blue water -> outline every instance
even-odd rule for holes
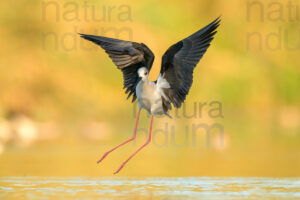
[[[97,178],[75,177],[62,178],[52,177],[2,177],[0,180],[0,200],[25,200],[29,199],[36,200],[46,200],[63,199],[82,200],[99,199],[103,200],[120,199],[135,199],[142,200],[146,199],[177,200],[193,199],[214,200],[293,200],[300,200],[300,178],[227,178],[198,177],[178,178],[119,178],[115,177],[109,178]]]

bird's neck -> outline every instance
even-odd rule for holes
[[[148,76],[144,77],[142,77],[142,81],[145,82],[149,82]]]

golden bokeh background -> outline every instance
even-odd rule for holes
[[[299,17],[300,1],[253,1],[223,1],[219,0],[203,1],[165,1],[111,0],[101,1],[96,0],[78,1],[39,0],[23,1],[0,1],[0,36],[1,40],[0,57],[0,176],[110,176],[129,155],[146,141],[146,131],[149,127],[150,119],[144,111],[141,116],[139,133],[135,142],[123,147],[110,155],[100,166],[96,164],[97,159],[107,150],[132,136],[135,122],[136,107],[127,100],[122,87],[122,74],[113,64],[103,50],[79,37],[78,32],[100,35],[145,43],[154,53],[156,57],[151,73],[151,80],[156,79],[160,69],[161,57],[168,47],[203,27],[221,15],[222,21],[212,45],[194,71],[194,82],[186,101],[186,108],[170,112],[174,119],[154,118],[154,128],[155,134],[151,144],[132,159],[119,175],[124,176],[284,176],[291,177],[300,175],[300,67],[299,56],[300,50]],[[224,128],[223,138],[216,129],[208,135],[204,129],[199,129],[194,139],[191,131],[194,126],[203,125],[211,126],[217,124]],[[222,106],[219,110],[215,110],[215,102],[219,102]]]

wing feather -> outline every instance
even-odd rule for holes
[[[170,88],[164,88],[163,91],[168,98],[163,99],[163,104],[166,111],[171,108],[169,104],[173,104],[175,107],[179,108],[186,98],[192,84],[193,80],[193,73],[194,69],[207,50],[213,38],[217,31],[216,30],[220,22],[220,18],[218,18],[205,27],[186,38],[171,46],[165,53],[162,58],[161,74],[163,78],[165,78],[170,85]]]
[[[146,67],[150,71],[154,60],[154,56],[152,52],[145,44],[121,40],[99,36],[80,34],[81,37],[92,42],[93,42],[103,48],[108,55],[116,66],[123,72],[124,89],[126,89],[125,93],[128,94],[127,100],[133,95],[132,102],[136,100],[136,93],[135,89],[140,79],[138,76],[137,71],[140,67]]]

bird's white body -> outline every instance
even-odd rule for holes
[[[136,92],[138,103],[139,110],[140,109],[144,109],[148,111],[150,115],[151,114],[160,115],[164,113],[163,110],[162,105],[162,101],[160,93],[158,91],[157,86],[154,82],[150,81],[146,81],[140,80],[136,88]]]
[[[148,70],[143,67],[138,70],[138,75],[142,78],[138,83],[136,87],[136,96],[137,94],[138,105],[139,109],[143,109],[147,110],[150,114],[155,115],[159,115],[166,114],[163,109],[162,102],[162,98],[166,98],[164,94],[162,89],[165,88],[169,88],[170,86],[168,82],[164,79],[160,75],[156,83],[148,80]]]

